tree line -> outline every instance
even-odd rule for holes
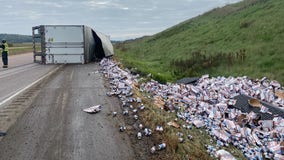
[[[5,39],[8,43],[26,43],[30,42],[31,44],[32,40],[32,36],[31,35],[27,35],[11,34],[0,34],[0,40],[1,40]]]

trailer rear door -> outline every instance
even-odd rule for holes
[[[84,26],[59,26],[54,25],[52,26],[45,26],[44,32],[45,32],[44,36],[45,44],[45,62],[46,64],[67,63],[84,63]]]

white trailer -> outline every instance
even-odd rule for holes
[[[103,34],[95,31],[89,27],[82,25],[41,25],[32,28],[33,34],[34,62],[38,62],[43,64],[78,63],[84,64],[99,58],[107,57],[113,55],[113,47],[108,36],[106,36]],[[40,45],[40,51],[37,51],[39,47],[35,47],[38,42]]]

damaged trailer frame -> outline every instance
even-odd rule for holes
[[[114,54],[113,47],[110,40],[110,37],[98,32],[91,28],[87,26],[83,25],[40,25],[38,26],[32,27],[33,49],[34,57],[34,62],[42,64],[62,64],[79,63],[83,64],[103,58],[112,56]]]

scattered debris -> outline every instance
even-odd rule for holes
[[[142,104],[141,103],[140,110],[144,110],[145,108],[146,107]]]
[[[136,109],[135,109],[131,112],[136,113],[139,111]]]
[[[187,136],[189,140],[192,140],[193,138],[193,136],[191,135],[189,135]]]
[[[180,126],[175,122],[172,121],[167,123],[169,126],[172,126],[176,128],[180,128]]]
[[[126,108],[123,112],[123,115],[128,115],[129,113],[127,109]]]
[[[197,128],[200,128],[205,126],[204,122],[202,120],[196,119],[198,120],[194,120],[193,123]]]
[[[152,134],[152,130],[148,128],[145,128],[144,131],[145,136],[150,136]]]
[[[102,107],[101,105],[98,105],[90,107],[82,110],[85,111],[83,112],[91,113],[91,114],[100,112]]]
[[[0,130],[0,138],[2,136],[6,136],[6,133],[5,132],[1,132]]]
[[[143,129],[143,125],[141,124],[140,123],[138,127],[140,128],[138,129]]]
[[[124,132],[126,129],[127,128],[123,125],[119,128],[120,132]]]
[[[140,97],[137,97],[136,100],[137,103],[141,103],[142,101]]]
[[[158,145],[158,149],[161,150],[165,149],[166,148],[166,144],[164,143],[162,143]]]
[[[151,147],[151,150],[150,151],[152,154],[156,152],[156,147],[155,146]]]
[[[137,137],[140,141],[142,138],[142,133],[140,132],[137,133]]]
[[[275,90],[275,96],[277,96],[279,98],[284,99],[284,90],[280,91],[281,90],[277,90],[276,92]]]
[[[156,127],[156,131],[161,132],[163,132],[163,127],[159,125]]]
[[[251,100],[250,98],[248,102],[250,106],[255,107],[259,107],[260,108],[262,106],[259,100],[254,98],[251,98]]]
[[[184,139],[180,137],[179,139],[178,137],[178,141],[181,143],[185,142],[184,141]]]
[[[132,75],[130,71],[120,69],[114,62],[109,59],[103,59],[100,63],[103,68],[101,72],[109,79],[111,86],[110,91],[106,93],[109,96],[116,96],[121,100],[123,109],[123,114],[128,115],[130,110],[135,116],[137,113],[135,109],[143,110],[145,107],[140,98],[134,98],[132,89],[135,88],[150,95],[146,97],[153,100],[156,106],[170,113],[175,112],[177,118],[167,123],[168,125],[177,128],[181,127],[177,123],[178,119],[185,121],[187,125],[182,125],[182,129],[190,129],[193,125],[199,128],[205,128],[208,133],[217,141],[216,148],[232,144],[240,149],[248,159],[281,159],[283,156],[283,147],[280,143],[284,141],[284,121],[283,117],[273,114],[273,119],[267,119],[263,120],[259,113],[264,114],[272,114],[274,110],[263,105],[263,102],[272,104],[277,108],[284,109],[284,96],[283,87],[277,81],[271,81],[265,77],[260,80],[252,80],[245,76],[241,77],[209,77],[209,75],[204,75],[193,83],[187,84],[179,83],[181,84],[173,83],[161,84],[156,81],[152,80],[138,85],[139,79],[139,75]],[[253,106],[251,110],[243,112],[235,106],[237,101],[234,98],[241,95],[245,95],[252,98],[244,103],[247,105]],[[216,151],[215,147],[208,145],[207,150],[210,155],[224,159],[235,159],[229,152],[222,150]],[[151,149],[151,153],[154,153],[164,147],[154,145]],[[152,131],[148,128],[144,128],[143,132],[147,136],[151,135]],[[143,130],[143,125],[139,123],[139,129]],[[178,135],[180,139],[184,140],[182,136]],[[188,139],[192,139],[192,136],[188,135]],[[137,107],[131,104],[136,103]],[[125,130],[125,127],[119,130]]]
[[[235,157],[228,152],[222,149],[223,150],[218,150],[216,153],[217,157],[221,160],[236,160]]]

